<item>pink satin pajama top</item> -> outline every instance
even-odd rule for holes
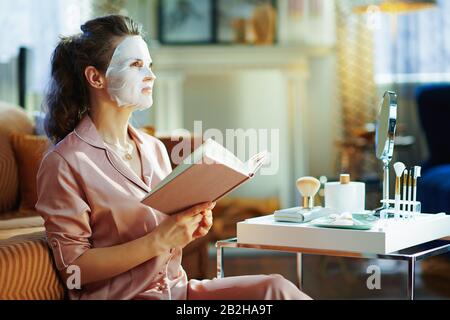
[[[57,269],[62,272],[87,250],[118,245],[141,237],[152,231],[167,216],[140,203],[146,194],[171,172],[171,167],[167,151],[161,141],[136,129],[129,125],[128,130],[130,135],[135,142],[141,155],[142,173],[143,177],[138,177],[115,152],[104,144],[90,117],[86,115],[74,130],[47,153],[42,162],[37,176],[38,198],[36,208],[45,221],[47,239],[52,250]],[[111,279],[83,285],[81,289],[69,290],[69,298],[74,299],[186,299],[187,276],[181,265],[182,252],[181,248],[175,248]]]

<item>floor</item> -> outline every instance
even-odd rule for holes
[[[407,269],[407,263],[388,260],[371,260],[303,255],[304,274],[303,291],[315,299],[406,299]],[[297,284],[296,261],[296,254],[270,251],[266,251],[237,248],[232,249],[225,249],[225,276],[231,276],[251,274],[263,274],[278,273]],[[423,276],[420,262],[416,269],[416,299],[450,299],[450,277],[443,281],[442,278],[428,278]],[[367,286],[367,279],[371,276],[367,272],[367,268],[372,265],[378,266],[381,272],[380,281],[380,289],[369,290]],[[211,245],[209,252],[209,272],[208,279],[216,276],[216,249]]]

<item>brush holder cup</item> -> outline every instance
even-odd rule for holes
[[[417,214],[421,214],[421,202],[419,201],[399,200],[400,208],[397,212],[394,206],[395,204],[395,200],[389,199],[387,200],[382,200],[380,201],[386,208],[380,211],[380,218],[391,218],[396,216],[396,214],[401,218],[410,218]]]

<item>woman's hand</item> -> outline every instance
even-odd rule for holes
[[[215,205],[215,203],[203,203],[176,214],[170,216],[157,226],[151,234],[156,238],[162,249],[167,251],[176,247],[184,247],[195,239],[194,232],[199,228],[200,224],[204,218],[203,212],[211,211],[211,210]]]
[[[208,231],[212,224],[212,218],[211,211],[216,203],[205,203],[193,207],[184,211],[168,217],[151,232],[142,237],[116,246],[100,248],[93,248],[86,251],[71,264],[79,266],[82,271],[81,283],[82,285],[112,278],[139,265],[176,247],[184,247],[197,237],[205,235]],[[67,278],[64,271],[62,274],[65,283]],[[125,255],[128,259],[122,259]],[[198,234],[195,232],[199,230]]]
[[[208,233],[211,228],[213,224],[213,220],[212,209],[213,208],[202,211],[201,213],[203,216],[203,218],[197,229],[195,231],[193,235],[194,239],[196,239],[204,236]]]

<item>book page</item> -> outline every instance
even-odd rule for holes
[[[260,168],[267,154],[267,150],[252,156],[245,164],[231,152],[212,139],[208,139],[207,141],[195,150],[188,156],[184,159],[182,163],[180,164],[149,193],[145,198],[155,193],[169,183],[182,174],[195,164],[222,164],[237,172],[249,177],[253,176],[256,171]]]
[[[266,150],[252,156],[246,163],[245,165],[247,171],[250,176],[254,175],[264,163],[264,161],[268,159],[270,153]]]
[[[205,144],[205,150],[204,155],[214,161],[224,164],[237,171],[248,176],[252,176],[264,163],[264,161],[268,158],[269,154],[267,150],[258,153],[252,156],[248,161],[244,163],[231,152],[218,143],[209,138]]]
[[[245,164],[231,152],[227,149],[212,139],[208,139],[205,143],[205,149],[204,156],[213,161],[219,163],[223,164],[241,173],[247,175],[249,173]]]
[[[172,172],[157,185],[146,197],[154,193],[176,178],[178,176],[188,169],[194,164],[196,163],[200,163],[203,158],[204,152],[204,145],[202,145],[196,149],[179,164],[176,168],[172,170]]]

